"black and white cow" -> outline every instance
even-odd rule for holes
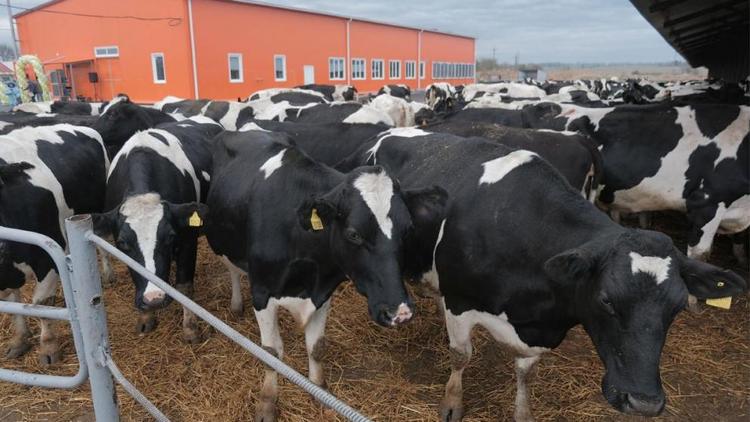
[[[105,188],[105,178],[109,164],[103,142],[99,134],[91,128],[60,124],[51,126],[21,128],[0,137],[0,225],[45,234],[65,248],[66,242],[63,220],[75,214],[94,212],[102,208]],[[45,252],[34,246],[0,240],[0,296],[3,300],[17,302],[21,299],[19,290],[29,278],[37,278],[32,303],[50,305],[54,303],[59,277],[55,265]],[[42,319],[39,358],[42,365],[56,363],[60,357],[59,343],[50,321]],[[21,357],[30,347],[30,334],[23,316],[14,314],[14,335],[5,354],[9,357]]]
[[[455,88],[450,83],[444,82],[439,82],[428,85],[425,92],[425,100],[428,106],[434,111],[438,113],[452,112],[453,111],[457,101],[457,93]]]
[[[688,256],[705,260],[710,253],[715,233],[731,234],[742,232],[750,226],[750,106],[706,104],[674,107],[666,104],[601,108],[587,108],[571,105],[546,103],[523,108],[524,124],[533,127],[544,127],[556,130],[570,129],[585,132],[600,145],[604,163],[603,188],[599,198],[601,204],[612,210],[631,213],[647,211],[674,210],[686,212],[691,226],[688,242]],[[745,257],[740,243],[735,245],[735,253],[740,261]]]
[[[108,107],[122,101],[130,102],[129,97],[125,94],[118,94],[111,100],[107,102],[95,102],[63,101],[59,100],[51,101],[22,103],[12,109],[16,112],[23,112],[33,114],[45,114],[80,115],[97,116],[105,112]]]
[[[243,126],[239,131],[256,130],[264,130],[283,133],[287,134],[296,146],[300,148],[314,160],[327,165],[332,166],[353,153],[365,142],[382,132],[388,130],[390,126],[375,124],[358,124],[340,123],[316,124],[293,122],[280,122],[264,120],[257,120]]]
[[[219,124],[203,116],[195,116],[188,120],[161,125],[158,129],[149,129],[133,135],[114,158],[107,179],[105,213],[93,215],[95,229],[99,234],[113,237],[117,247],[163,280],[169,282],[172,261],[176,268],[176,289],[192,297],[198,236],[202,221],[208,211],[202,203],[207,196],[210,179],[212,154],[211,139],[222,130]],[[131,274],[135,287],[135,306],[140,312],[137,328],[142,334],[151,331],[157,323],[152,311],[167,305],[170,301],[164,292],[132,270]],[[184,308],[183,313],[183,339],[190,342],[201,341],[194,314]]]
[[[309,378],[318,385],[324,385],[325,380],[320,362],[325,324],[334,290],[347,278],[352,280],[358,292],[367,298],[369,316],[379,325],[394,326],[408,321],[412,315],[412,306],[402,281],[404,242],[427,227],[437,224],[443,213],[445,194],[440,188],[405,190],[380,166],[356,168],[345,175],[312,160],[299,149],[289,144],[286,135],[261,131],[224,133],[216,138],[213,179],[207,202],[210,212],[205,230],[209,243],[216,254],[224,257],[235,279],[243,272],[249,275],[253,307],[260,327],[262,347],[280,358],[284,355],[278,323],[278,308],[289,309],[303,327],[309,360]],[[256,420],[270,421],[275,419],[275,404],[278,392],[275,372],[267,370],[256,413]]]
[[[99,117],[92,127],[100,134],[106,145],[109,157],[113,158],[124,144],[134,133],[154,127],[160,124],[174,122],[174,118],[164,112],[147,107],[143,107],[128,101],[120,101],[110,107],[103,113]]]
[[[670,323],[687,302],[688,291],[701,298],[731,296],[747,289],[747,282],[734,273],[685,257],[665,234],[623,227],[613,222],[567,184],[553,168],[534,153],[470,138],[462,142],[443,141],[440,134],[406,137],[384,136],[376,147],[358,152],[353,164],[379,164],[396,176],[404,188],[437,184],[447,190],[450,198],[447,215],[422,246],[406,255],[409,272],[431,284],[439,292],[450,342],[452,371],[440,409],[441,421],[459,421],[462,416],[462,374],[472,355],[471,332],[475,324],[485,327],[496,340],[507,345],[516,353],[517,387],[515,421],[531,421],[526,378],[543,353],[560,345],[569,329],[581,323],[593,342],[605,368],[602,391],[608,402],[621,412],[650,416],[659,414],[666,404],[659,371],[660,355]]]
[[[379,109],[365,104],[361,104],[353,102],[345,103],[317,104],[310,107],[300,109],[290,115],[287,115],[287,120],[305,123],[321,124],[342,123],[351,123],[384,124],[392,127],[396,125],[391,117],[386,113]],[[269,116],[274,113],[268,113]]]
[[[338,101],[355,101],[357,98],[357,90],[354,86],[348,85],[333,85],[311,84],[297,86],[296,88],[306,90],[316,91],[324,95],[329,102]]]
[[[0,113],[0,134],[6,134],[14,130],[26,127],[49,126],[59,124],[70,124],[74,126],[86,126],[90,127],[94,125],[98,118],[96,116],[82,115],[67,115],[41,114],[37,115],[21,112],[12,112],[8,113]]]
[[[410,87],[404,84],[388,84],[381,87],[377,93],[377,95],[388,95],[396,97],[401,98],[408,101],[411,99],[411,91]]]
[[[575,132],[560,132],[543,129],[538,130],[514,128],[497,124],[461,121],[444,121],[421,127],[424,131],[433,132],[448,133],[464,137],[479,137],[511,147],[531,151],[541,156],[560,172],[571,185],[582,192],[583,196],[594,202],[603,169],[602,158],[595,143],[586,136]]]

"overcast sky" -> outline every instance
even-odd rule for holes
[[[266,0],[271,3],[396,23],[469,35],[477,39],[477,57],[492,57],[494,48],[498,62],[513,62],[515,53],[519,53],[521,62],[662,62],[680,58],[636,10],[628,0],[438,0],[422,1],[388,0],[366,1],[316,0]],[[10,36],[5,5],[3,0],[0,4],[0,42],[9,42]],[[40,4],[42,0],[12,0],[13,5],[28,7]]]

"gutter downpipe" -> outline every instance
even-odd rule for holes
[[[416,71],[417,75],[417,90],[421,89],[421,73],[422,66],[421,68],[422,59],[421,53],[422,47],[422,35],[424,31],[423,29],[420,29],[418,36],[418,58],[416,67],[417,67]],[[426,75],[426,62],[425,64],[425,77]]]
[[[192,0],[188,0],[188,6],[189,28],[190,39],[191,49],[191,57],[193,78],[194,90],[194,96],[196,100],[199,99],[198,75],[197,70],[196,56],[195,41],[193,20],[192,5]]]
[[[347,76],[347,85],[351,85],[351,69],[348,68],[351,66],[350,37],[350,25],[353,19],[349,18],[346,25],[346,40],[347,62],[344,67],[344,71],[346,72]]]

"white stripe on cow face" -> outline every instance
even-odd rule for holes
[[[517,150],[506,155],[484,163],[482,164],[484,171],[479,181],[479,185],[486,183],[487,184],[492,184],[498,182],[514,169],[526,163],[530,162],[533,158],[537,156],[535,153],[525,150]]]
[[[357,177],[352,185],[359,191],[364,201],[374,215],[380,229],[387,238],[391,239],[393,226],[392,221],[388,216],[390,210],[393,193],[393,183],[389,176],[384,171],[377,173],[364,173]]]
[[[287,149],[285,148],[275,155],[270,158],[261,166],[259,170],[264,172],[265,178],[267,179],[278,169],[283,165],[282,161],[285,153]]]
[[[157,233],[158,227],[164,216],[164,209],[159,195],[154,193],[148,193],[127,198],[120,209],[120,213],[125,217],[125,221],[135,233],[139,249],[143,257],[144,263],[144,267],[152,273],[156,273],[154,255],[157,239]],[[160,289],[149,282],[144,292],[144,298],[149,297],[162,297],[166,294]]]
[[[657,285],[658,285],[667,280],[671,262],[671,257],[662,258],[655,256],[642,256],[635,252],[630,252],[631,264],[631,270],[632,274],[645,273],[654,277]]]

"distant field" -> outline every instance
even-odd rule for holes
[[[640,65],[624,65],[593,67],[577,67],[572,65],[568,67],[545,68],[547,79],[556,80],[597,79],[615,77],[622,79],[635,78],[645,78],[658,81],[677,81],[703,79],[707,78],[707,70],[703,68],[692,69],[686,66]],[[516,79],[517,71],[511,67],[501,67],[491,71],[479,71],[478,80]]]

